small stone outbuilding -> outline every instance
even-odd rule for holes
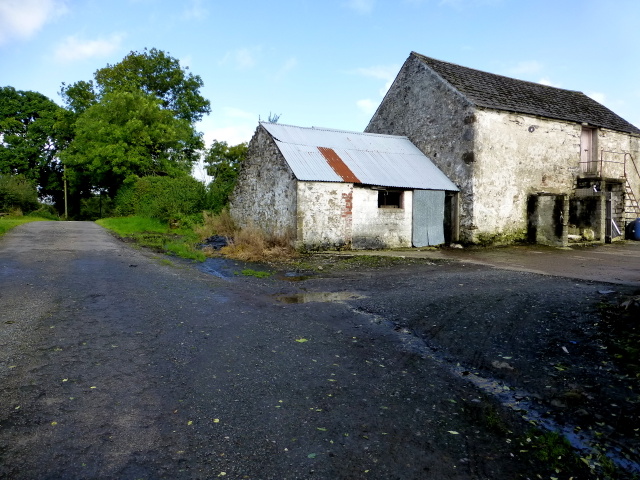
[[[640,188],[640,130],[605,107],[582,93],[509,78],[437,60],[412,52],[365,130],[371,133],[406,136],[460,188],[460,235],[462,241],[476,243],[500,243],[523,239],[553,244],[565,244],[571,234],[603,241],[618,237],[624,232],[624,225],[640,214],[636,198]]]
[[[254,225],[268,233],[289,237],[295,246],[309,249],[332,248],[386,248],[436,245],[455,239],[457,223],[457,187],[408,138],[401,136],[299,127],[263,122],[258,127],[249,145],[248,155],[243,164],[230,204],[230,214],[243,227]]]

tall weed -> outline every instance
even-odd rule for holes
[[[195,232],[199,237],[201,241],[214,235],[218,235],[230,239],[234,237],[238,230],[227,209],[223,209],[218,215],[212,212],[203,211],[202,214],[203,223],[194,227]]]
[[[264,261],[282,261],[292,259],[299,255],[293,247],[290,235],[268,235],[263,231],[254,227],[248,227],[237,231],[235,236],[231,239],[229,245],[221,249],[221,253],[228,257],[243,261],[249,261],[253,262]]]

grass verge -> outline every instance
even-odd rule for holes
[[[99,219],[95,222],[112,231],[120,237],[133,241],[139,245],[160,252],[198,261],[204,261],[206,257],[196,246],[199,240],[198,236],[192,229],[186,228],[171,229],[166,223],[156,219],[134,216]]]
[[[0,235],[4,234],[8,231],[17,226],[22,224],[37,221],[44,221],[49,220],[44,218],[25,216],[7,216],[3,217],[0,217]]]

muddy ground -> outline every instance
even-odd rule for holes
[[[109,236],[95,224],[76,222],[38,222],[20,227],[0,240],[0,478],[59,478],[406,479],[546,479],[637,478],[640,417],[636,287],[500,269],[463,260],[315,255],[284,265],[246,265],[215,258],[199,265],[135,249]]]

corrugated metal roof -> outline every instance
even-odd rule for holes
[[[458,191],[457,187],[406,137],[316,128],[297,127],[275,123],[262,122],[261,126],[269,132],[298,180],[307,181],[345,182],[388,187],[437,190]]]

